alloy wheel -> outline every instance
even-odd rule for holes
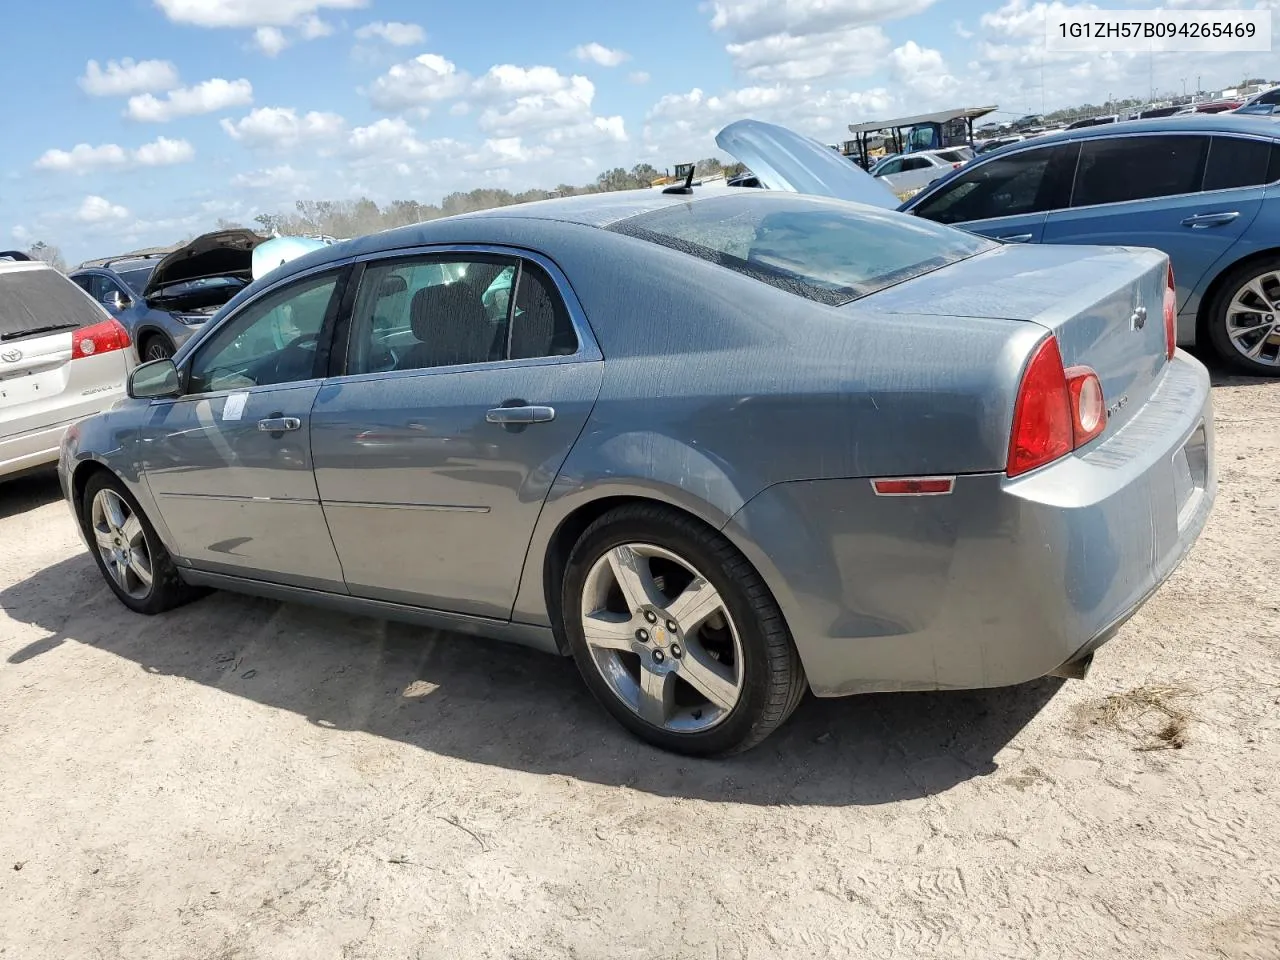
[[[105,488],[98,491],[91,504],[91,527],[97,548],[108,573],[122,592],[134,599],[144,600],[151,591],[153,579],[151,552],[140,519],[119,494],[110,489]]]
[[[1280,366],[1280,272],[1271,271],[1261,274],[1249,280],[1239,288],[1227,306],[1225,322],[1228,340],[1241,355],[1255,363],[1271,366]]]
[[[744,662],[741,638],[721,594],[694,566],[673,552],[652,544],[630,543],[613,547],[596,560],[585,579],[580,612],[585,639],[593,662],[614,695],[645,722],[675,733],[697,733],[714,727],[728,717],[743,696]]]

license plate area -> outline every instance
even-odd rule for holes
[[[1179,529],[1183,528],[1193,516],[1206,485],[1208,472],[1208,451],[1206,430],[1203,420],[1180,449],[1173,456],[1173,467],[1175,501],[1177,505]]]

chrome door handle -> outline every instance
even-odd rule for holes
[[[1008,235],[997,237],[998,240],[1009,243],[1020,243],[1032,241],[1033,237],[1033,233],[1025,233],[1023,234]]]
[[[547,406],[522,405],[498,407],[488,410],[485,418],[487,422],[499,424],[518,425],[554,421],[556,414],[554,408]]]
[[[1239,211],[1225,212],[1194,215],[1182,220],[1181,225],[1195,229],[1203,229],[1215,226],[1225,225],[1235,220],[1239,215]]]
[[[301,426],[301,420],[296,417],[283,416],[263,419],[257,422],[258,431],[273,433],[299,430]]]

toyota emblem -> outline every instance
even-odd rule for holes
[[[0,354],[0,360],[11,363],[21,360],[23,355],[21,351],[16,349],[11,349]]]

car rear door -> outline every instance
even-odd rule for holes
[[[142,469],[164,520],[177,543],[179,555],[199,569],[245,578],[334,591],[345,590],[340,565],[319,504],[312,464],[310,430],[311,410],[321,386],[348,270],[334,267],[290,280],[246,302],[200,342],[179,366],[183,396],[152,401],[141,433]]]
[[[1144,246],[1158,248],[1170,256],[1176,280],[1179,311],[1213,264],[1222,259],[1254,221],[1262,205],[1270,145],[1264,140],[1198,133],[1164,133],[1093,138],[1083,141],[1069,208],[1053,212],[1045,223],[1044,242]]]
[[[59,427],[94,413],[123,392],[133,357],[131,349],[119,347],[113,334],[109,349],[84,349],[72,355],[77,333],[110,320],[106,313],[65,277],[41,263],[6,265],[0,273],[0,441]]]
[[[1020,149],[975,160],[956,176],[904,203],[902,210],[937,222],[958,226],[975,233],[1011,243],[1038,242],[1044,239],[1044,227],[1050,210],[1067,204],[1079,144],[1068,142]]]
[[[372,261],[365,266],[351,320],[348,355],[319,393],[312,419],[315,470],[321,502],[352,595],[504,620],[509,619],[530,539],[546,495],[587,420],[600,389],[604,362],[566,282],[552,263],[525,253],[456,248]]]

